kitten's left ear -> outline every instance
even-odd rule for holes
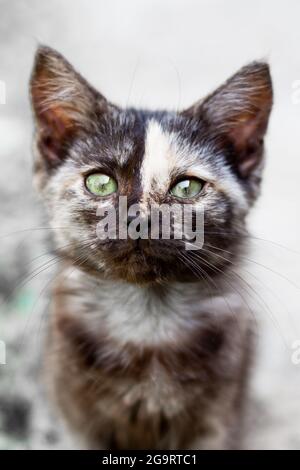
[[[217,90],[202,101],[197,103],[182,113],[184,115],[206,123],[211,131],[231,145],[233,149],[234,158],[237,170],[241,177],[247,178],[260,162],[263,154],[263,138],[266,131],[273,98],[271,76],[270,78],[269,66],[265,63],[255,62],[244,67],[234,75]]]

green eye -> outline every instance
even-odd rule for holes
[[[101,197],[107,196],[117,191],[117,184],[116,180],[109,176],[105,174],[98,173],[94,173],[89,175],[86,179],[85,183],[88,190],[93,194],[97,196],[103,196]]]
[[[179,198],[192,198],[199,194],[203,188],[203,184],[200,180],[191,178],[189,179],[181,180],[175,185],[170,190],[171,194]]]

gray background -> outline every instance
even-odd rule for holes
[[[0,337],[7,345],[7,365],[0,365],[0,448],[54,448],[70,446],[60,422],[45,400],[40,370],[43,329],[47,315],[47,293],[55,274],[54,268],[45,269],[52,256],[45,254],[50,247],[45,242],[48,230],[37,230],[47,226],[31,183],[31,148],[32,126],[28,95],[28,80],[35,50],[39,41],[58,49],[97,87],[112,100],[122,105],[176,108],[190,104],[210,91],[248,61],[264,58],[270,62],[274,83],[275,103],[267,140],[268,153],[262,196],[248,221],[253,235],[252,250],[244,272],[258,325],[259,345],[251,388],[252,403],[250,407],[246,448],[300,448],[300,365],[293,364],[291,360],[293,342],[300,338],[299,288],[300,284],[299,254],[300,139],[299,135],[300,105],[293,96],[296,80],[300,80],[300,3],[296,0],[275,1],[199,0],[90,0],[8,1],[0,0],[0,80],[5,81],[7,90],[6,103],[0,106]]]

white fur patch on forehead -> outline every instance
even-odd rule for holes
[[[158,122],[154,120],[150,120],[146,131],[145,144],[145,152],[141,170],[142,180],[142,186],[144,194],[149,192],[153,183],[157,183],[157,188],[166,190],[169,183],[171,170],[175,163],[175,158],[174,151],[171,147],[171,136],[167,133],[165,133]]]

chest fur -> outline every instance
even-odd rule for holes
[[[232,300],[230,310],[221,298],[199,300],[195,287],[185,286],[186,291],[156,291],[138,292],[129,286],[114,295],[109,286],[99,286],[96,292],[86,285],[77,285],[74,278],[72,284],[60,283],[55,292],[50,332],[51,381],[54,392],[64,413],[72,423],[72,427],[79,429],[88,422],[100,429],[108,429],[116,436],[123,429],[127,430],[126,437],[117,437],[122,446],[130,446],[129,438],[136,443],[141,432],[146,443],[145,428],[152,435],[148,445],[152,448],[160,433],[172,422],[182,421],[180,429],[192,427],[191,418],[196,416],[198,410],[209,409],[209,403],[218,401],[218,395],[224,393],[224,386],[229,388],[240,381],[241,360],[248,325],[242,315],[237,316],[237,307]]]

